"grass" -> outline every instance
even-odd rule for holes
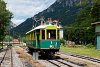
[[[100,58],[100,50],[96,50],[95,48],[86,48],[85,46],[75,47],[70,47],[66,46],[65,48],[65,46],[61,46],[60,51],[72,53],[76,54],[83,55],[95,58]]]
[[[2,48],[2,45],[0,43],[0,48]],[[3,47],[5,47],[4,45]]]
[[[0,50],[2,47],[2,45],[0,45]],[[6,46],[3,46],[3,48],[6,48]]]
[[[18,47],[15,48],[17,49],[15,49],[17,54],[19,54],[19,58],[23,58],[24,59],[29,63],[33,66],[31,67],[45,67],[38,62],[34,60],[33,60],[32,56],[28,55],[22,48]]]

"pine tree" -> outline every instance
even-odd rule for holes
[[[91,16],[94,20],[94,22],[96,22],[100,21],[100,3],[94,3],[92,8],[91,11]]]

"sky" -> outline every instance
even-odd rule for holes
[[[7,9],[13,13],[13,18],[10,20],[17,25],[18,25],[23,22],[28,18],[32,17],[36,14],[44,10],[54,3],[56,0],[4,0],[7,4]]]

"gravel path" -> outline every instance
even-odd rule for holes
[[[12,55],[13,53],[13,66],[16,67],[25,67],[23,63],[21,61],[19,57],[18,59],[18,54],[16,52],[14,48],[12,49],[13,51]]]

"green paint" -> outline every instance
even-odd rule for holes
[[[36,48],[39,48],[40,43],[38,42],[40,42],[39,38],[40,34],[36,34]]]
[[[53,45],[56,50],[56,48],[59,49],[60,47],[60,41],[58,40],[42,40],[38,41],[41,42],[39,44],[35,42],[38,42],[35,40],[31,41],[33,40],[30,41],[27,41],[27,46],[37,48],[41,48],[45,49],[50,48],[50,45]]]
[[[96,47],[99,51],[100,49],[100,36],[97,36],[97,42]]]
[[[28,40],[26,45],[30,47],[36,47],[36,40]]]
[[[40,48],[50,48],[50,45],[53,45],[55,47],[53,48],[58,48],[59,50],[60,46],[60,41],[58,40],[59,41],[55,40],[41,40],[40,43]]]

